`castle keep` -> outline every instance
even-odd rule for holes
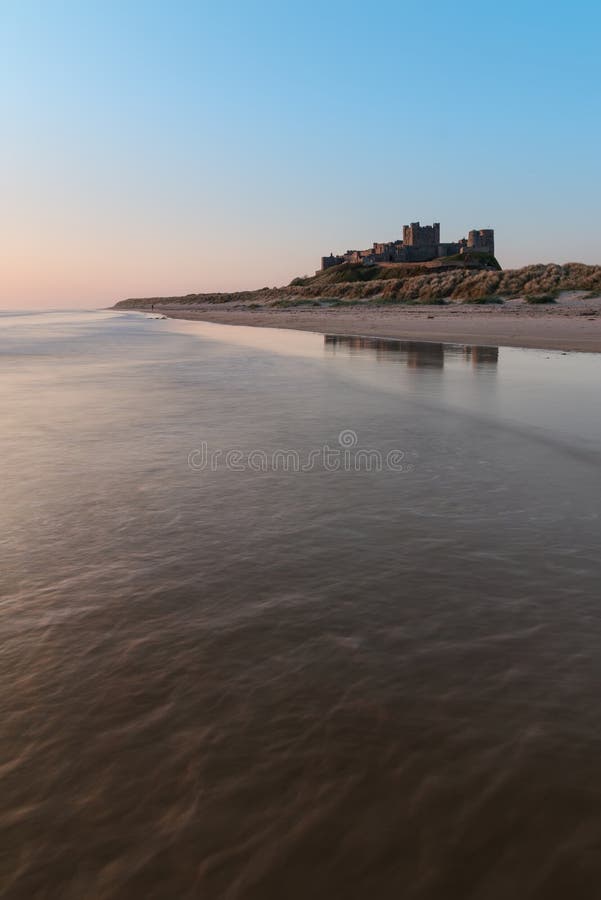
[[[332,255],[321,258],[321,270],[344,263],[361,263],[367,265],[382,263],[413,263],[426,262],[472,251],[494,255],[494,229],[471,230],[467,238],[463,238],[456,242],[440,243],[440,222],[429,226],[421,226],[419,221],[403,227],[403,238],[392,242],[374,243],[371,248],[363,250],[348,250],[342,255]]]

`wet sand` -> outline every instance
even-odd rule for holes
[[[562,302],[551,307],[539,308],[521,303],[507,303],[502,308],[456,305],[452,308],[436,306],[413,308],[390,307],[298,309],[253,309],[241,307],[225,309],[209,305],[194,307],[155,306],[154,311],[173,318],[192,319],[224,324],[293,329],[338,335],[355,335],[443,342],[449,342],[570,351],[601,352],[601,298],[574,303]]]

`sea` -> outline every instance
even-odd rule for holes
[[[30,900],[451,900],[601,897],[601,355],[401,341],[178,321],[123,311],[1,313],[0,325],[0,897]]]

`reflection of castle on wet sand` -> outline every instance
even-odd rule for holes
[[[400,359],[409,369],[424,368],[443,368],[445,359],[464,359],[475,367],[483,365],[496,365],[498,361],[498,347],[438,343],[423,341],[407,341],[351,336],[324,335],[325,346],[334,352],[340,350],[350,355],[367,352],[373,354],[379,359]]]

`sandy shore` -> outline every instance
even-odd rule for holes
[[[367,307],[307,309],[252,309],[241,307],[224,309],[211,305],[193,308],[155,305],[154,312],[175,318],[193,319],[224,324],[295,329],[331,334],[373,336],[385,338],[417,340],[572,351],[601,352],[601,297],[586,301],[564,302],[544,308],[518,303],[506,303],[502,308],[459,305],[451,307],[389,307],[373,306]]]

